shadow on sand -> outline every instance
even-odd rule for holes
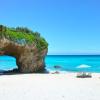
[[[34,74],[32,73],[34,72],[24,73],[19,72],[19,70],[18,69],[14,69],[12,70],[4,71],[0,71],[0,76],[7,75],[17,75],[30,74]],[[48,74],[49,72],[45,69],[46,70],[35,72],[34,73],[35,74]]]

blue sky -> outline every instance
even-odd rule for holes
[[[84,53],[99,53],[100,55],[100,1],[98,0],[0,0],[0,24],[2,24],[13,27],[20,26],[26,26],[30,28],[34,31],[36,31],[40,32],[43,37],[45,37],[49,44],[49,49],[48,54],[65,54]]]

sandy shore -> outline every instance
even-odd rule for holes
[[[92,74],[93,77],[91,78],[76,78],[76,73],[67,73],[65,74],[31,74],[13,75],[1,75],[0,78],[0,100],[100,100],[100,74]]]

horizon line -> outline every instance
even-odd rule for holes
[[[100,55],[100,53],[51,53],[53,54],[49,53],[46,55]]]

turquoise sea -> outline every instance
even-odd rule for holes
[[[69,71],[78,72],[82,71],[89,72],[98,72],[96,73],[100,72],[100,55],[50,55],[46,57],[46,67],[47,65],[46,69],[50,71],[60,70],[61,71]],[[61,68],[56,68],[53,66],[57,66]]]
[[[57,71],[55,70],[59,71],[58,70],[63,72],[64,70],[64,72],[69,71],[77,72],[81,71],[92,72],[99,72],[100,74],[100,55],[48,55],[45,60],[46,64],[46,69],[49,71]],[[16,59],[12,57],[8,56],[0,56],[0,68],[1,72],[3,70],[10,70],[14,68],[17,68],[16,61]],[[59,66],[57,68],[53,67],[55,66]]]
[[[16,59],[15,58],[10,56],[7,56],[3,55],[5,56],[0,56],[0,71],[1,71],[5,70],[3,71],[11,70],[15,68],[17,68],[16,61]]]

